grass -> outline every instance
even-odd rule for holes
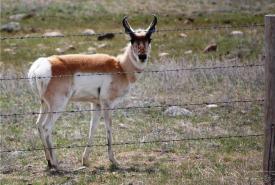
[[[173,142],[138,145],[114,146],[115,155],[123,167],[118,169],[110,165],[105,147],[95,147],[90,158],[91,167],[79,170],[83,150],[79,148],[57,150],[58,158],[64,171],[56,174],[46,170],[46,164],[43,151],[1,153],[1,184],[8,184],[262,184],[261,173],[263,142],[263,137],[237,138],[183,142]],[[65,1],[51,2],[45,5],[43,1],[33,3],[12,0],[1,3],[1,24],[8,22],[8,16],[17,12],[27,12],[34,7],[38,10],[36,16],[19,22],[24,28],[16,33],[1,33],[1,37],[23,35],[41,35],[47,31],[58,30],[64,34],[79,33],[88,27],[98,32],[121,31],[121,18],[126,14],[131,15],[130,22],[134,27],[149,25],[151,12],[157,13],[159,18],[158,29],[177,28],[186,28],[194,26],[229,25],[237,25],[257,23],[263,24],[263,15],[274,11],[274,4],[267,1],[187,1],[183,3],[179,1],[143,1],[142,5],[133,1],[121,1],[116,3],[106,0],[92,3],[85,1],[78,3]],[[186,106],[194,115],[171,117],[164,115],[166,108],[159,108],[132,110],[117,110],[113,112],[114,142],[159,140],[208,136],[262,133],[263,107],[258,103],[239,103],[209,108],[202,106]],[[264,94],[264,72],[262,67],[249,68],[187,71],[163,73],[145,73],[133,87],[130,93],[120,107],[127,106],[160,105],[223,101],[242,99],[261,99]],[[180,32],[163,33],[155,33],[152,48],[152,55],[147,70],[160,70],[204,66],[254,64],[263,63],[263,27],[250,29],[240,29],[245,35],[238,37],[230,36],[231,29],[215,30],[196,30],[186,31],[187,38],[179,37]],[[98,53],[119,54],[129,38],[117,34],[114,39],[106,41],[97,41],[95,37],[81,38],[74,37],[43,39],[5,40],[1,41],[1,75],[6,77],[25,76],[30,64],[38,57],[56,54],[56,48],[63,48],[72,44],[75,48],[64,53],[86,53],[89,47],[94,47]],[[1,150],[21,148],[42,148],[35,124],[35,116],[1,118]],[[1,113],[28,112],[38,111],[37,97],[33,96],[27,80],[21,81],[2,81],[0,85],[1,93],[0,99]],[[90,113],[81,113],[77,114],[63,114],[57,122],[53,133],[55,145],[68,146],[85,145],[87,141]],[[102,119],[95,138],[95,144],[105,143],[105,127]],[[203,49],[211,42],[217,43],[218,51],[210,53],[203,53]],[[67,110],[91,108],[86,104],[70,103]],[[187,24],[185,20],[191,17],[196,21]],[[170,53],[165,58],[158,55],[163,52]],[[187,50],[192,50],[193,54],[185,54]],[[102,48],[97,46],[103,43],[107,45]],[[35,33],[30,32],[35,28]]]

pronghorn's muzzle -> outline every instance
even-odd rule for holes
[[[138,55],[138,57],[139,58],[141,62],[145,62],[146,58],[147,60],[147,55],[145,54],[142,54]]]

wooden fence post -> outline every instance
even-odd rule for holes
[[[275,15],[266,15],[265,18],[265,57],[266,55],[265,62],[265,101],[265,119],[264,117],[265,125],[265,140],[264,157],[263,161],[264,181],[265,185],[275,185]]]

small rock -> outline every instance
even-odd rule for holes
[[[11,20],[18,21],[23,19],[23,18],[27,15],[23,13],[21,14],[17,14],[9,16],[10,21]]]
[[[87,49],[89,55],[90,54],[95,54],[96,52],[96,48],[92,47],[90,47]]]
[[[56,48],[55,51],[61,54],[63,54],[65,51],[64,50],[60,48]]]
[[[14,49],[15,48],[5,48],[4,51],[5,52],[15,55],[13,54],[17,54],[16,53]]]
[[[1,26],[1,31],[12,32],[20,31],[21,29],[20,23],[16,22],[10,22]]]
[[[235,36],[242,36],[243,34],[243,32],[241,31],[235,31],[237,30],[233,31],[230,33],[230,35]]]
[[[103,43],[96,46],[99,48],[104,48],[108,45],[106,43]]]
[[[81,33],[84,35],[94,35],[95,33],[96,32],[92,29],[86,29]]]
[[[192,114],[192,112],[184,108],[179,107],[175,106],[170,106],[172,107],[167,108],[164,113],[165,115],[174,117],[175,116],[191,116]]]
[[[75,50],[76,49],[73,45],[69,45],[67,48],[67,50]]]
[[[185,38],[187,37],[187,34],[183,33],[180,33],[180,37]]]
[[[10,48],[6,48],[5,47],[4,52],[12,52],[14,50]]]
[[[217,49],[217,44],[213,43],[215,44],[209,44],[203,51],[204,53],[216,51]]]
[[[116,36],[112,33],[107,33],[103,34],[97,37],[97,40],[101,41],[102,40],[108,39],[112,39]]]
[[[217,108],[219,106],[216,104],[209,104],[205,106],[208,108]]]
[[[183,53],[185,54],[192,54],[192,50],[188,50]]]
[[[128,127],[128,126],[124,124],[120,123],[118,126],[120,127],[118,128],[127,129]]]
[[[10,16],[9,17],[10,20],[19,21],[23,19],[27,19],[33,17],[35,15],[33,11],[32,13],[24,14],[26,13],[12,15]]]
[[[56,48],[55,51],[61,54],[65,53],[67,51],[71,50],[75,50],[76,48],[72,45],[70,45],[65,48]]]
[[[54,32],[47,32],[43,34],[43,36],[50,37],[63,37],[64,36],[61,32],[57,31],[52,31]]]
[[[160,57],[164,57],[169,55],[169,53],[168,53],[162,52],[164,53],[160,53],[159,56]]]

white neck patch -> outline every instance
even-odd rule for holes
[[[132,49],[132,47],[130,43],[128,46],[128,53],[130,56],[131,63],[135,66],[134,67],[141,71],[143,71],[147,64],[147,58],[146,61],[142,62],[141,63],[138,57],[134,52]]]

